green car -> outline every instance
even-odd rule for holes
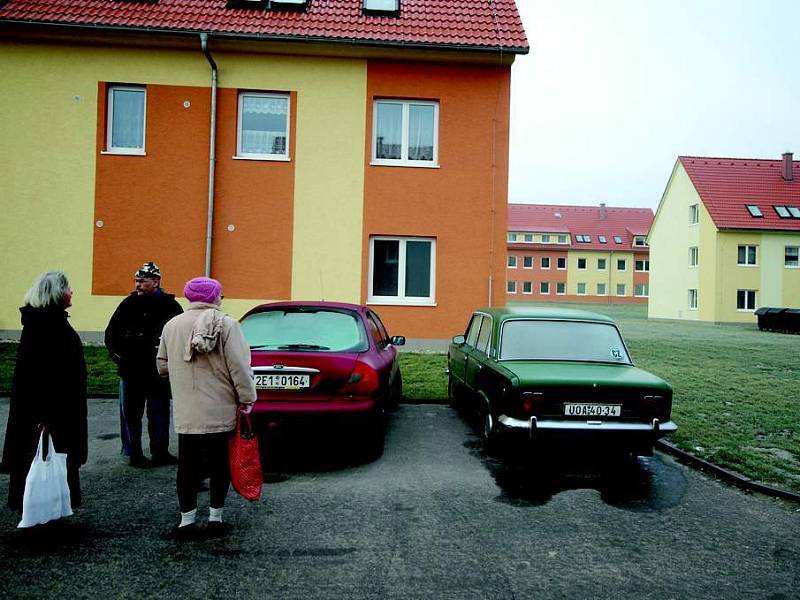
[[[523,435],[535,441],[570,441],[585,439],[609,448],[619,449],[638,455],[651,455],[654,441],[678,429],[671,419],[672,387],[662,379],[634,366],[616,324],[606,316],[586,311],[552,308],[490,308],[474,311],[464,335],[454,337],[448,351],[448,394],[452,405],[458,408],[474,407],[483,420],[483,435],[487,443],[509,435]]]

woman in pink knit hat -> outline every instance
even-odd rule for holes
[[[169,377],[173,396],[174,424],[178,437],[178,459],[177,490],[182,522],[173,530],[175,538],[188,538],[197,534],[196,516],[198,491],[204,474],[210,475],[209,515],[207,529],[210,535],[223,535],[227,529],[222,519],[222,511],[229,487],[228,440],[236,424],[237,412],[249,413],[256,398],[256,392],[251,374],[249,347],[236,320],[221,312],[222,286],[218,280],[198,276],[186,283],[183,294],[190,303],[185,313],[170,320],[164,327],[157,356],[158,369],[162,377]]]

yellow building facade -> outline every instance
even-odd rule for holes
[[[785,161],[745,161],[741,159],[709,159],[681,157],[676,163],[657,211],[648,237],[651,259],[649,317],[717,322],[756,323],[754,311],[760,307],[800,307],[800,269],[796,258],[800,244],[800,201],[796,178],[784,179],[780,168],[787,169]],[[754,188],[761,179],[763,189]]]

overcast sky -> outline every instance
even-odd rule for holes
[[[678,155],[779,159],[782,152],[791,151],[800,159],[800,0],[517,0],[532,52],[516,58],[512,70],[511,130],[509,202],[592,205],[604,201],[607,205],[656,208]]]

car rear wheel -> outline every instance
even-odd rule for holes
[[[481,434],[486,452],[492,452],[497,449],[499,440],[497,422],[487,398],[481,393],[480,415],[482,424],[482,430]]]

